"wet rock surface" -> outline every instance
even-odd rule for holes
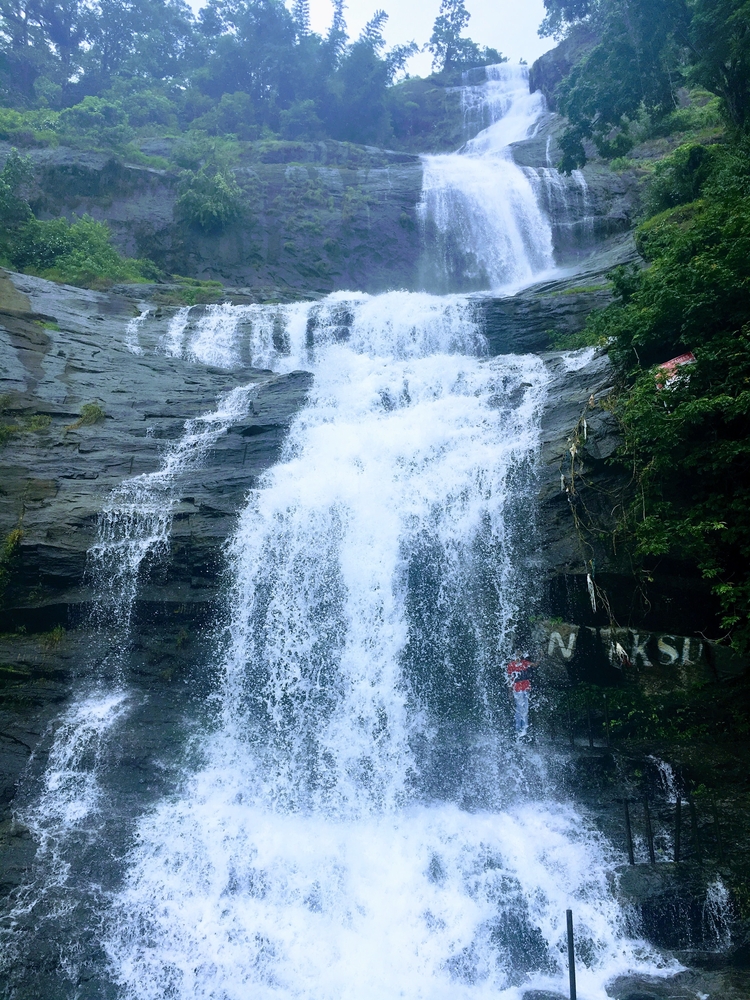
[[[185,718],[205,718],[225,614],[220,594],[224,546],[248,492],[279,455],[290,421],[303,404],[311,379],[306,371],[281,376],[246,365],[230,371],[168,356],[160,347],[176,310],[154,308],[129,350],[127,326],[149,303],[153,290],[132,288],[105,294],[60,287],[25,275],[0,278],[0,384],[6,423],[15,428],[4,449],[4,470],[0,490],[0,529],[3,539],[16,529],[24,532],[7,580],[0,638],[0,893],[9,893],[27,878],[36,848],[27,828],[9,818],[20,774],[28,774],[28,795],[38,788],[52,734],[72,690],[92,682],[107,654],[107,636],[90,628],[86,556],[105,497],[126,477],[157,470],[167,446],[182,435],[186,421],[211,410],[230,389],[251,383],[257,388],[248,409],[207,452],[201,463],[178,477],[169,554],[144,574],[123,671],[140,700],[108,781],[120,806],[105,822],[119,851],[128,840],[134,818],[179,781],[179,763],[190,737]],[[575,273],[504,299],[477,297],[491,353],[542,351],[552,379],[543,425],[538,536],[534,569],[542,578],[544,612],[594,627],[610,623],[605,606],[592,610],[586,577],[591,574],[623,618],[691,634],[709,613],[704,586],[676,572],[646,608],[634,590],[631,568],[601,535],[628,483],[610,461],[621,440],[606,402],[614,381],[606,354],[587,350],[572,360],[548,349],[552,337],[580,330],[589,310],[611,301],[605,274],[617,263],[634,259],[633,243],[624,235],[600,247]],[[684,958],[694,965],[707,944],[701,934],[707,884],[719,870],[715,862],[699,872],[691,860],[679,873],[663,858],[655,871],[643,864],[620,870],[621,897],[632,902],[644,931],[664,948],[693,948]],[[585,804],[612,842],[623,845],[621,796],[639,787],[633,776],[648,755],[645,747],[624,763],[605,750],[587,752],[579,726],[572,752],[559,725],[555,734],[569,791]],[[739,1000],[748,983],[744,971],[705,968],[664,980],[618,980],[609,992],[619,1000],[716,995]],[[28,997],[52,996],[65,965],[46,930],[28,979]],[[384,193],[393,170],[418,171],[409,159],[372,166]],[[91,941],[78,995],[88,995],[85,976],[105,960]],[[261,264],[251,272],[269,282],[284,283],[281,256],[278,270]],[[96,403],[104,416],[90,424],[80,422],[83,406]],[[671,817],[663,802],[653,813],[664,839]],[[157,190],[168,181],[159,173],[137,181]],[[198,246],[189,251],[210,260],[219,247]],[[554,1000],[556,993],[526,993],[526,1000]],[[403,254],[412,238],[408,225],[397,222],[404,234]],[[678,933],[686,918],[693,929],[689,940]],[[364,243],[357,267],[370,268]],[[325,150],[312,162],[330,168]],[[740,830],[740,809],[727,836]],[[639,827],[637,847],[642,861],[645,847]],[[229,247],[227,261],[246,253]],[[242,282],[251,273],[226,271]],[[685,899],[694,907],[685,919]],[[25,932],[35,933],[32,916]]]
[[[248,408],[194,465],[189,466],[173,480],[175,503],[169,555],[145,572],[128,667],[152,703],[160,690],[173,705],[156,727],[174,716],[184,674],[208,655],[194,637],[200,628],[210,633],[220,619],[218,591],[223,569],[222,547],[248,494],[262,473],[277,460],[291,419],[303,403],[312,378],[306,371],[280,375],[246,366],[229,371],[171,357],[157,349],[171,314],[155,319],[144,335],[150,349],[136,354],[126,346],[128,322],[140,312],[132,298],[58,286],[38,278],[0,274],[0,390],[6,434],[0,490],[0,538],[20,532],[20,543],[4,566],[0,629],[0,888],[7,891],[19,882],[34,853],[29,833],[11,822],[10,811],[18,781],[34,751],[43,762],[45,734],[66,703],[73,688],[92,682],[107,653],[106,642],[88,618],[93,593],[86,575],[86,553],[96,537],[97,519],[107,496],[124,479],[158,470],[167,448],[183,435],[186,422],[216,408],[218,402],[237,385],[255,386]],[[82,409],[93,404],[99,408],[95,422],[81,422]]]
[[[542,580],[541,605],[546,614],[589,627],[640,627],[648,630],[714,638],[718,607],[706,581],[686,565],[663,559],[658,575],[646,584],[635,576],[626,548],[616,540],[617,512],[632,499],[632,487],[625,467],[615,460],[622,440],[618,424],[607,403],[616,381],[605,350],[586,349],[572,356],[554,352],[542,353],[550,374],[547,403],[543,416],[539,488],[538,555],[536,569]]]
[[[556,339],[580,332],[592,310],[603,308],[611,302],[613,297],[608,275],[617,265],[635,263],[639,258],[631,234],[622,234],[607,241],[558,278],[535,285],[508,297],[476,296],[477,309],[483,321],[484,331],[491,354],[518,353],[539,353],[547,350]]]
[[[373,291],[416,286],[420,249],[416,208],[421,193],[422,171],[419,156],[328,141],[315,143],[244,143],[234,174],[242,195],[240,215],[221,232],[208,232],[181,221],[174,214],[181,174],[175,169],[159,169],[126,163],[110,155],[64,148],[29,150],[37,181],[30,200],[39,218],[89,215],[110,225],[117,248],[128,255],[153,259],[167,274],[178,274],[248,287],[263,294],[293,290],[323,293],[346,287]],[[7,158],[11,144],[0,142],[0,164]],[[158,145],[146,149],[160,155],[167,151]]]
[[[19,610],[78,603],[90,597],[82,582],[86,552],[94,538],[97,516],[107,495],[122,479],[158,470],[166,446],[182,435],[186,421],[214,410],[219,400],[237,385],[257,385],[246,415],[216,441],[197,469],[189,469],[177,485],[181,497],[175,516],[179,555],[173,563],[170,597],[186,600],[218,571],[204,550],[219,546],[245,493],[277,458],[289,422],[304,400],[311,377],[305,372],[277,375],[248,367],[225,370],[182,360],[152,349],[135,353],[127,345],[127,324],[138,312],[131,300],[113,295],[66,288],[25,276],[13,276],[13,290],[27,299],[28,309],[0,314],[0,390],[5,398],[6,423],[14,429],[4,451],[4,474],[0,495],[0,531],[5,537],[16,525],[24,532],[19,557],[8,585],[6,603]],[[102,416],[93,423],[81,422],[81,409],[89,403],[97,406]],[[147,329],[156,342],[166,331],[166,320]]]
[[[239,215],[220,232],[209,232],[188,224],[175,212],[181,179],[180,171],[128,163],[111,154],[60,147],[28,150],[36,176],[30,202],[39,218],[91,216],[110,225],[116,245],[126,255],[151,258],[166,273],[218,280],[258,296],[318,293],[350,288],[379,292],[392,288],[422,288],[423,250],[418,209],[422,185],[422,162],[418,155],[331,141],[241,143],[234,175],[242,195]],[[637,209],[637,179],[594,162],[568,178],[548,170],[559,161],[558,139],[562,126],[558,115],[546,114],[532,137],[511,147],[517,163],[530,169],[542,204],[553,220],[553,238],[558,264],[579,263],[601,240],[628,229]],[[173,139],[152,139],[144,141],[144,153],[154,156],[170,155]],[[0,165],[12,146],[0,141]]]

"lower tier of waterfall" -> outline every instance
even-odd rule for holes
[[[353,294],[288,306],[220,306],[176,313],[162,342],[133,341],[140,359],[152,350],[230,367],[249,359],[284,371],[308,366],[315,378],[305,406],[294,421],[281,458],[251,491],[227,551],[226,609],[214,628],[199,684],[211,696],[182,702],[183,722],[165,728],[140,766],[145,787],[122,785],[123,741],[149,741],[149,701],[129,675],[126,642],[111,673],[105,655],[97,688],[84,691],[52,737],[48,763],[18,814],[40,841],[35,870],[10,916],[7,953],[17,969],[34,960],[22,928],[32,927],[66,956],[58,997],[73,997],[84,975],[121,998],[191,1000],[388,998],[499,997],[516,1000],[535,990],[564,995],[566,908],[575,910],[581,998],[604,1000],[608,981],[630,972],[665,975],[677,968],[646,945],[612,889],[620,854],[570,800],[556,776],[562,764],[559,747],[518,744],[509,720],[505,662],[531,638],[529,623],[534,607],[534,489],[547,371],[537,356],[489,357],[471,300],[396,293],[377,297]],[[164,556],[181,475],[252,403],[251,387],[232,390],[215,411],[189,423],[156,474],[125,482],[105,507],[92,557],[99,602],[98,628],[130,622],[141,564]],[[96,926],[96,944],[75,945],[78,930]]]

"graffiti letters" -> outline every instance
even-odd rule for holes
[[[550,632],[549,641],[547,650],[548,656],[553,656],[557,649],[565,660],[570,660],[574,654],[578,630],[577,628],[571,628],[566,645],[561,633],[557,631]]]

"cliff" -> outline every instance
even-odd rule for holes
[[[183,173],[172,161],[176,139],[144,140],[142,152],[168,167],[143,166],[108,152],[62,147],[28,149],[34,176],[28,199],[39,219],[88,215],[110,225],[116,247],[127,256],[152,259],[165,274],[222,281],[227,286],[241,287],[256,300],[301,297],[354,288],[375,293],[394,288],[420,289],[423,284],[423,245],[417,208],[422,188],[422,161],[418,155],[332,141],[273,141],[236,143],[236,159],[232,171],[239,190],[238,214],[222,228],[213,231],[185,221],[176,209]],[[556,140],[562,126],[555,115],[547,115],[531,138],[514,145],[513,154],[519,165],[532,169],[540,200],[553,221],[553,239],[558,263],[576,266],[604,240],[628,230],[637,207],[636,179],[595,163],[566,179],[547,169],[560,158]],[[4,163],[12,145],[0,141],[0,166]]]

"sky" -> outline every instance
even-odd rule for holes
[[[464,34],[481,45],[494,47],[514,62],[524,59],[530,63],[556,43],[550,38],[538,38],[537,29],[544,16],[543,0],[464,0],[472,18]],[[346,14],[349,36],[355,39],[377,8],[384,9],[390,17],[383,34],[389,46],[414,40],[421,45],[428,41],[440,4],[440,0],[348,0]],[[310,0],[311,17],[313,30],[323,34],[330,24],[332,9],[330,0]],[[427,75],[431,68],[431,54],[421,53],[411,60],[407,68],[412,75]],[[191,4],[196,11],[205,4],[200,0],[194,0]]]
[[[530,63],[555,44],[551,38],[540,39],[536,31],[545,14],[543,0],[465,0],[466,8],[472,17],[464,34],[480,44],[494,47],[514,62],[524,59]],[[413,40],[421,45],[429,40],[441,0],[348,0],[346,14],[349,33],[352,38],[357,36],[376,9],[383,8],[390,17],[383,34],[389,46]],[[323,33],[331,22],[331,0],[310,0],[310,5],[313,30]],[[412,74],[427,75],[431,68],[431,55],[423,52],[409,64],[408,69]]]

